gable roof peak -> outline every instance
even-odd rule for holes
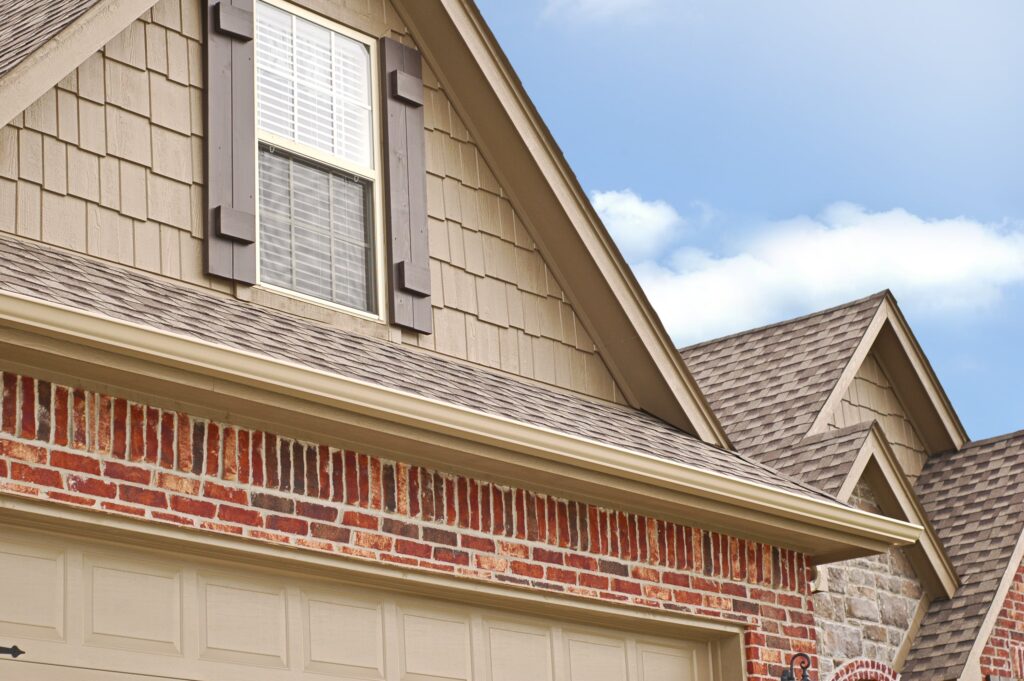
[[[513,205],[593,339],[628,403],[712,444],[729,447],[729,439],[694,378],[690,374],[630,268],[626,264],[489,27],[472,0],[393,0],[394,6],[437,76]]]
[[[730,439],[736,447],[757,452],[777,451],[779,444],[806,436],[867,335],[889,293],[882,292],[834,308],[682,349],[680,354],[711,404]]]

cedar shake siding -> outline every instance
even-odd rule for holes
[[[418,347],[605,400],[623,402],[622,395],[591,338],[428,63],[424,61],[424,123],[430,283],[433,334],[422,334],[359,318],[331,308],[264,289],[235,284],[204,274],[204,91],[202,4],[199,0],[163,0],[0,131],[0,230],[151,272],[371,336]],[[413,45],[407,31],[389,2],[322,3],[297,3],[372,37],[389,37]]]
[[[927,459],[927,451],[883,367],[871,353],[864,361],[853,381],[829,420],[829,428],[839,429],[877,420],[905,472],[911,479],[917,478]]]
[[[945,651],[951,618],[926,595],[955,583],[941,550],[919,545],[921,512],[905,477],[893,468],[888,439],[931,503],[943,501],[949,479],[925,458],[940,439],[896,370],[870,334],[898,314],[888,292],[795,320],[684,349],[679,358],[471,0],[294,0],[294,13],[253,24],[252,0],[47,0],[35,33],[0,47],[0,68],[39,85],[9,100],[7,117],[53,86],[0,130],[0,525],[20,592],[0,614],[0,633],[24,641],[45,677],[49,669],[213,679],[258,668],[260,677],[487,678],[483,627],[464,637],[467,664],[411,669],[399,598],[430,600],[438,611],[465,606],[539,623],[554,658],[587,657],[586,681],[599,677],[595,655],[574,651],[560,625],[625,636],[617,681],[650,677],[647,654],[658,645],[662,676],[718,681],[777,679],[795,652],[807,653],[815,681],[894,680],[918,614],[938,656],[963,657],[962,644]],[[320,581],[388,591],[379,643],[387,658],[367,661],[361,672],[311,665],[303,585]],[[282,627],[229,599],[219,606],[234,647],[211,643],[204,569],[233,560],[252,574],[218,588],[275,575],[272,597]],[[109,564],[145,563],[165,577],[166,603],[112,585],[107,606],[97,611],[90,559],[117,543],[125,548]],[[989,669],[1016,673],[1016,586],[985,652]],[[331,111],[312,145],[297,131],[309,105],[287,84],[254,115],[257,97],[276,92],[273,80],[330,93]],[[259,147],[290,168],[263,186],[265,263],[258,258]],[[26,55],[47,40],[64,71],[42,79]],[[261,266],[269,281],[315,280],[307,296],[253,283]],[[50,582],[33,581],[33,530],[52,567]],[[421,647],[443,659],[455,648],[428,623]],[[947,542],[967,547],[962,526],[931,506]],[[334,654],[336,623],[358,628],[341,614],[322,626],[318,645]],[[171,634],[133,638],[140,625],[162,612]],[[46,630],[23,614],[52,601],[63,590]],[[327,54],[319,82],[293,66]],[[814,563],[869,556],[820,567],[829,590],[813,594]],[[960,590],[975,620],[987,590]],[[338,67],[340,34],[356,43],[350,65]],[[15,0],[13,27],[32,20],[32,8]],[[296,181],[300,163],[324,182]],[[947,663],[927,655],[916,662],[925,671]],[[337,151],[345,134],[357,140],[351,153]],[[197,559],[171,567],[176,549]],[[277,105],[287,126],[266,124]],[[257,640],[273,628],[278,649]],[[374,249],[380,284],[370,283]]]

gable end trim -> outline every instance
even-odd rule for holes
[[[4,126],[105,45],[155,4],[157,0],[101,0],[80,17],[51,39],[40,46],[0,79],[0,90],[4,95],[0,100],[0,124]]]
[[[838,500],[845,502],[849,500],[856,484],[867,477],[868,483],[872,483],[872,477],[888,487],[905,520],[923,527],[923,532],[918,542],[906,548],[908,556],[922,582],[932,598],[952,598],[960,584],[959,577],[917,497],[912,485],[904,473],[881,428],[877,422],[873,422],[869,434],[837,495]]]
[[[503,185],[601,353],[628,403],[714,445],[729,448],[728,438],[611,239],[480,14],[468,0],[395,0],[395,7],[430,62],[439,65],[436,75],[465,119],[485,158],[503,160],[492,164],[494,172]],[[485,132],[473,123],[479,119],[489,122]],[[531,228],[543,220],[544,231]],[[522,208],[528,203],[534,207],[531,212]]]
[[[872,321],[831,392],[819,411],[806,435],[818,434],[827,431],[830,416],[835,412],[868,355],[875,350],[891,356],[887,362],[885,357],[879,357],[886,368],[901,354],[907,370],[917,382],[918,393],[925,403],[915,409],[906,402],[906,387],[902,392],[894,379],[894,389],[921,435],[929,455],[960,448],[969,440],[966,432],[947,396],[891,294],[887,292]],[[926,429],[919,421],[922,408],[929,408],[933,415],[931,427]]]

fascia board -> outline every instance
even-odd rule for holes
[[[680,505],[705,512],[711,507],[725,526],[739,518],[751,523],[783,524],[808,554],[830,560],[879,551],[890,545],[909,545],[918,539],[922,527],[854,509],[826,500],[809,497],[566,434],[286,362],[11,293],[1,293],[0,298],[0,326],[33,332],[52,338],[195,373],[211,380],[232,382],[373,417],[385,423],[396,423],[518,453],[586,472],[594,472],[677,499]]]

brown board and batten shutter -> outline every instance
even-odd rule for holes
[[[205,257],[206,273],[246,284],[255,284],[257,263],[255,203],[256,181],[255,79],[254,74],[254,0],[207,0],[206,27],[206,214],[207,220]]]
[[[424,117],[423,103],[422,62],[419,51],[389,38],[382,38],[381,45],[383,71],[385,155],[385,199],[388,228],[389,275],[388,280],[391,320],[394,324],[422,333],[432,333],[431,291],[427,215]]]

